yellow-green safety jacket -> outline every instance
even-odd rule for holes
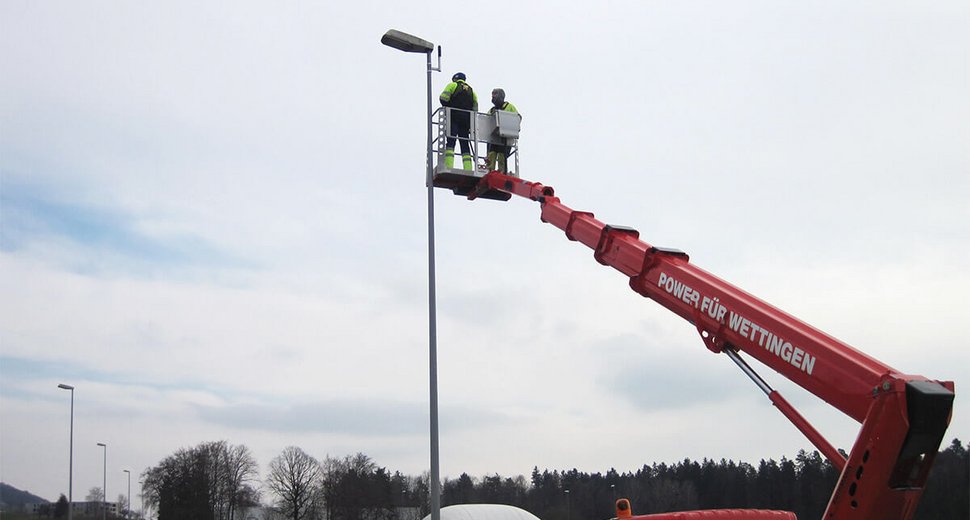
[[[504,102],[502,107],[496,107],[494,106],[489,109],[489,114],[493,114],[497,110],[501,110],[515,113],[519,113],[518,112],[515,106],[509,102]]]
[[[439,97],[442,106],[462,109],[477,112],[478,108],[478,103],[477,96],[471,86],[462,80],[449,83]]]

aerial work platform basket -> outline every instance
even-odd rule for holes
[[[515,177],[519,176],[519,156],[517,142],[521,124],[521,116],[517,113],[498,110],[490,114],[480,113],[442,106],[432,116],[432,123],[438,127],[437,136],[430,145],[437,156],[432,182],[435,187],[450,189],[457,195],[473,198],[482,198],[505,201],[510,199],[511,194],[496,190],[487,190],[478,194],[476,190],[482,177],[489,172],[487,166],[488,146],[484,147],[486,153],[481,155],[482,143],[506,151],[506,163],[508,171],[503,173]],[[460,137],[451,133],[453,116],[459,112],[467,112],[470,116],[469,137]],[[460,157],[461,141],[467,141],[471,152],[472,169],[463,169]],[[455,162],[458,167],[447,167],[444,159],[448,139],[455,139]]]

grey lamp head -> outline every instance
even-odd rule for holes
[[[384,34],[381,40],[382,44],[386,45],[405,52],[418,53],[429,53],[433,51],[435,45],[425,40],[417,37],[397,30],[391,29]]]

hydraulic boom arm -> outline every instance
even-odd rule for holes
[[[593,250],[595,259],[627,276],[632,289],[694,324],[707,348],[716,353],[725,352],[767,393],[772,401],[822,452],[842,472],[823,519],[906,520],[912,517],[950,418],[954,389],[953,382],[941,382],[903,373],[806,324],[690,263],[687,253],[658,247],[640,240],[637,230],[602,223],[590,212],[575,211],[562,204],[551,187],[493,172],[484,176],[467,196],[470,200],[487,193],[506,192],[541,203],[541,220],[562,229],[570,240],[581,242]],[[861,430],[847,459],[831,446],[784,399],[764,383],[737,355],[741,350],[861,423]]]

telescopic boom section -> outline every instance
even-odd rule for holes
[[[953,382],[941,382],[900,372],[814,328],[690,263],[687,253],[672,249],[657,247],[640,240],[636,229],[602,223],[590,212],[575,211],[562,204],[551,187],[494,172],[486,174],[467,198],[499,190],[541,203],[541,220],[562,229],[568,238],[592,248],[595,260],[628,276],[631,289],[655,301],[693,324],[711,352],[743,351],[861,423],[862,427],[847,460],[822,441],[823,452],[842,473],[826,512],[824,519],[904,520],[912,517],[949,420],[954,396]],[[772,401],[811,439],[815,430],[772,390]]]

